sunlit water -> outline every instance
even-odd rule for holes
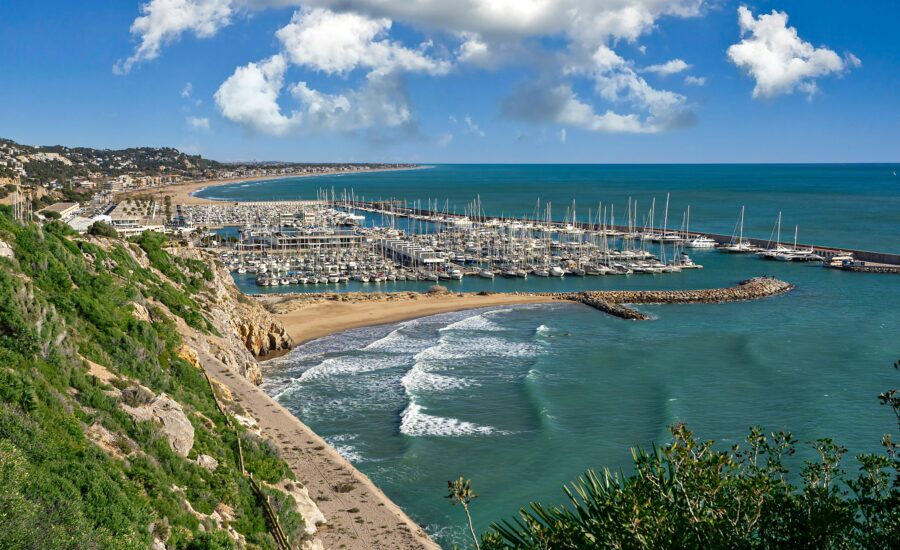
[[[265,389],[327,439],[445,546],[465,542],[462,513],[443,497],[447,481],[461,475],[471,478],[479,497],[473,505],[477,530],[484,530],[492,520],[508,518],[530,500],[565,503],[561,487],[588,468],[630,469],[630,448],[666,442],[667,426],[682,420],[701,436],[729,444],[743,438],[751,425],[790,430],[802,443],[828,435],[855,453],[880,450],[880,435],[895,428],[889,411],[877,403],[876,394],[897,383],[890,363],[900,357],[900,276],[848,274],[807,264],[772,262],[710,251],[691,254],[706,269],[667,275],[490,281],[468,278],[456,287],[465,290],[551,290],[637,288],[695,288],[727,286],[754,275],[773,275],[798,286],[788,295],[747,303],[640,307],[655,318],[646,322],[623,321],[576,304],[514,306],[445,314],[391,325],[354,330],[312,342],[267,365]],[[706,203],[703,229],[718,230],[739,201],[760,212],[764,204],[792,212],[811,241],[890,251],[900,251],[900,210],[897,186],[884,181],[853,187],[878,170],[870,167],[833,168],[848,171],[843,180],[820,166],[808,170],[827,173],[819,187],[807,179],[794,184],[785,173],[801,168],[789,167],[769,177],[770,168],[760,169],[756,185],[692,188],[678,167],[673,179],[695,204]],[[356,177],[375,192],[382,182],[401,185],[384,175]],[[665,172],[652,166],[645,177],[665,189]],[[415,185],[403,193],[388,186],[382,196],[408,196],[422,189]],[[499,191],[485,185],[481,198],[494,196],[500,211]],[[430,283],[395,283],[398,288],[426,288]],[[404,176],[428,182],[427,170]],[[321,180],[302,182],[305,190],[324,184]],[[602,199],[603,189],[578,191]],[[268,197],[264,185],[253,190],[257,197]],[[527,202],[521,195],[511,195],[509,202]],[[761,197],[752,187],[764,187]]]

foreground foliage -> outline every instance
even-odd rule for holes
[[[860,473],[852,478],[841,469],[841,460],[846,450],[827,438],[812,443],[819,460],[805,462],[796,486],[784,460],[795,453],[797,443],[788,432],[766,434],[759,428],[753,428],[744,445],[725,451],[716,450],[712,441],[699,441],[683,424],[672,427],[673,441],[664,448],[633,452],[635,471],[630,477],[589,471],[565,490],[571,505],[551,507],[536,503],[522,509],[517,519],[494,524],[483,537],[481,549],[521,548],[540,549],[643,548],[895,548],[900,544],[900,465],[896,445],[888,435],[882,440],[887,453],[857,455]],[[892,408],[900,424],[900,394],[894,389],[878,397]]]
[[[23,227],[11,223],[8,209],[0,206],[0,239],[12,246],[16,257],[0,259],[0,548],[148,548],[155,537],[171,548],[230,548],[236,542],[204,517],[223,505],[233,513],[232,528],[243,536],[250,547],[275,548],[256,496],[237,464],[236,437],[242,438],[246,461],[260,480],[272,483],[293,475],[268,444],[247,432],[228,429],[202,372],[179,356],[181,341],[174,316],[201,330],[212,330],[192,295],[202,291],[212,273],[185,270],[174,280],[136,262],[137,246],[145,247],[158,271],[176,273],[186,262],[168,257],[156,235],[139,244],[79,238],[59,222]],[[101,364],[123,380],[135,381],[155,394],[165,393],[181,405],[195,430],[193,446],[187,459],[175,453],[155,422],[138,422],[123,411],[116,391],[89,374],[86,359]],[[287,495],[272,491],[274,506],[283,512],[282,523],[297,532],[304,526]],[[102,448],[85,435],[92,426],[112,434],[112,450]],[[214,457],[220,465],[211,472],[195,463],[199,453]],[[139,305],[149,311],[152,322],[133,314]]]

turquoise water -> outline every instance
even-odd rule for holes
[[[333,444],[446,547],[465,542],[464,518],[443,496],[447,480],[465,474],[480,495],[473,506],[477,530],[484,530],[492,520],[508,518],[530,500],[565,503],[562,485],[589,468],[629,469],[631,447],[666,442],[668,425],[683,420],[697,433],[727,445],[744,437],[751,425],[792,432],[801,443],[827,436],[848,447],[851,455],[865,451],[880,452],[880,435],[895,429],[889,410],[877,404],[877,394],[898,382],[890,364],[900,356],[900,277],[844,273],[806,264],[767,262],[752,257],[697,251],[691,254],[705,269],[665,275],[488,281],[468,278],[457,286],[463,290],[566,290],[578,288],[697,288],[730,285],[749,276],[770,274],[798,285],[790,294],[754,302],[642,307],[654,320],[630,323],[575,304],[504,307],[440,315],[398,324],[354,330],[311,342],[267,364],[265,389]],[[899,251],[900,194],[880,166],[820,167],[701,167],[692,181],[689,167],[616,167],[644,185],[690,198],[698,228],[730,232],[735,205],[747,204],[749,219],[769,206],[759,234],[766,237],[776,209],[784,209],[786,224],[798,218],[805,240],[890,251]],[[476,186],[466,178],[451,186],[448,173],[467,174],[488,171],[528,173],[559,180],[575,178],[567,171],[607,170],[593,167],[442,167],[403,174],[411,183],[405,194],[386,174],[354,176],[354,187],[377,190],[388,184],[383,196],[412,196],[440,185],[464,201]],[[535,179],[523,179],[521,195],[507,182],[498,189],[484,182],[478,191],[498,212],[504,204],[529,204]],[[255,186],[255,198],[283,197],[280,182]],[[580,188],[569,187],[598,201],[623,190]],[[346,177],[302,181],[303,189],[314,189]],[[723,174],[736,174],[744,184],[712,185]]]
[[[230,200],[264,200],[315,199],[317,189],[354,189],[357,198],[419,200],[424,207],[429,199],[452,212],[462,213],[466,204],[479,195],[488,214],[532,217],[537,200],[553,202],[555,217],[562,218],[574,199],[580,220],[587,221],[588,208],[596,210],[598,202],[615,206],[617,222],[625,223],[628,196],[638,201],[639,222],[646,215],[655,196],[657,204],[657,222],[661,220],[666,193],[671,193],[670,226],[680,227],[682,211],[691,205],[691,228],[731,235],[743,204],[746,208],[745,234],[767,239],[780,209],[783,213],[784,233],[791,233],[797,223],[801,242],[900,253],[900,176],[894,176],[900,165],[871,164],[865,165],[444,165],[418,170],[239,183],[203,190],[197,196]]]

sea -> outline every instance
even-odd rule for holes
[[[682,289],[728,286],[755,275],[771,275],[797,285],[790,294],[746,303],[639,306],[652,321],[624,321],[576,304],[506,306],[444,314],[399,323],[353,330],[312,341],[266,364],[264,389],[325,438],[446,548],[466,544],[465,517],[445,499],[447,481],[465,475],[479,495],[471,507],[476,529],[483,532],[494,521],[509,519],[531,501],[565,505],[564,486],[589,469],[631,473],[632,449],[666,444],[670,426],[682,421],[702,439],[714,439],[723,450],[743,440],[751,426],[793,433],[801,450],[791,461],[795,471],[813,457],[807,443],[828,436],[848,449],[844,470],[857,472],[856,453],[881,451],[881,436],[897,429],[892,414],[876,397],[900,381],[892,363],[900,358],[900,276],[847,273],[814,265],[763,261],[755,257],[694,250],[691,257],[705,268],[674,274],[490,281],[476,278],[442,283],[462,291],[514,291],[612,289]],[[900,254],[900,165],[601,165],[437,165],[427,169],[239,183],[203,190],[199,196],[228,200],[312,199],[319,190],[352,190],[358,198],[421,201],[458,214],[477,199],[487,214],[533,217],[538,202],[552,202],[560,220],[574,201],[579,220],[588,220],[588,209],[614,205],[617,223],[624,223],[628,199],[638,202],[639,224],[655,198],[658,221],[668,193],[670,227],[680,228],[683,211],[690,205],[692,230],[732,234],[743,206],[746,236],[767,238],[782,211],[782,240],[791,241],[796,224],[801,242]],[[347,284],[347,290],[425,289],[430,283]],[[251,279],[234,275],[242,290],[258,292]]]

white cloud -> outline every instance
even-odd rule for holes
[[[558,138],[561,143],[566,143],[567,141],[567,131],[565,128],[561,128],[563,129],[560,129],[558,134]]]
[[[689,75],[684,78],[684,83],[688,85],[699,86],[704,86],[706,83],[706,77],[700,77]]]
[[[589,119],[571,126],[599,131],[653,132],[680,125],[688,112],[685,96],[652,88],[631,65],[609,47],[622,41],[633,42],[653,29],[662,17],[691,17],[700,15],[704,0],[414,0],[146,0],[130,30],[139,42],[132,56],[116,65],[119,72],[127,72],[137,63],[158,57],[163,47],[187,33],[202,38],[210,37],[248,11],[289,7],[300,8],[277,34],[280,51],[265,61],[238,67],[216,92],[216,101],[224,117],[257,131],[283,136],[298,127],[344,131],[378,124],[395,127],[414,123],[402,76],[407,73],[444,75],[460,64],[494,68],[510,64],[526,65],[535,70],[547,96],[559,95],[559,86],[571,93],[570,106],[589,108]],[[358,89],[323,94],[304,83],[284,84],[290,64],[341,77],[364,70],[367,81]],[[598,99],[637,111],[622,115],[609,108],[601,115],[571,91],[577,77],[592,79]],[[426,41],[413,47],[397,39],[395,22],[426,33]],[[302,107],[289,113],[279,107],[280,95],[286,86]],[[675,73],[677,58],[654,71],[663,74]],[[564,46],[547,46],[546,37]]]
[[[322,9],[296,11],[291,22],[276,33],[289,60],[296,65],[305,66],[328,73],[345,73],[362,67],[380,75],[396,71],[419,72],[435,75],[447,73],[451,66],[449,62],[428,57],[423,51],[406,48],[402,44],[385,39],[392,26],[391,19],[374,19],[351,13],[337,13]]]
[[[469,115],[464,116],[464,120],[470,132],[477,134],[481,137],[485,137],[485,133],[473,120]]]
[[[191,82],[187,82],[184,86],[180,94],[182,98],[190,98],[192,94],[193,88],[192,84]]]
[[[133,55],[120,65],[121,72],[127,72],[137,62],[156,58],[164,44],[177,40],[183,33],[190,32],[201,38],[213,36],[218,30],[230,24],[235,14],[246,11],[291,6],[333,9],[345,15],[351,14],[374,21],[399,21],[414,26],[439,29],[464,37],[457,56],[469,62],[483,56],[493,42],[562,35],[579,44],[592,48],[599,44],[622,39],[632,41],[650,30],[659,18],[664,16],[693,17],[700,13],[705,0],[460,0],[454,3],[442,0],[149,0],[141,6],[142,15],[135,19],[130,31],[141,41]]]
[[[504,115],[533,123],[551,123],[575,127],[597,132],[624,133],[651,133],[661,130],[652,123],[647,123],[635,114],[622,115],[609,110],[602,114],[597,114],[592,106],[580,100],[569,85],[562,84],[551,87],[533,83],[518,88],[503,104]]]
[[[673,92],[654,88],[636,72],[630,63],[606,46],[600,45],[588,59],[582,59],[568,66],[565,71],[571,75],[583,75],[593,79],[596,93],[603,99],[611,103],[628,103],[632,108],[647,113],[643,120],[636,114],[628,119],[628,124],[621,124],[622,127],[631,127],[632,121],[639,121],[640,129],[624,131],[656,132],[685,125],[694,120],[685,96]],[[598,130],[607,131],[607,125],[597,125]],[[612,128],[620,127],[619,123],[611,125]]]
[[[652,65],[645,67],[642,71],[656,73],[662,76],[665,76],[682,72],[692,67],[684,61],[676,58],[665,63]]]
[[[727,52],[731,61],[755,79],[753,97],[772,97],[782,94],[789,94],[797,90],[812,95],[817,91],[816,78],[840,72],[860,65],[859,59],[851,53],[844,60],[835,52],[823,46],[817,48],[800,38],[796,28],[787,26],[788,17],[786,13],[773,10],[770,14],[762,14],[757,19],[747,7],[740,6],[738,12],[742,39],[740,43],[730,46]]]
[[[303,116],[296,112],[288,116],[283,114],[277,102],[282,87],[287,64],[283,56],[275,55],[260,63],[252,63],[238,68],[220,87],[214,96],[223,116],[232,121],[262,133],[273,135],[285,135],[298,126]]]
[[[202,117],[195,117],[191,116],[186,118],[186,121],[190,129],[194,130],[203,131],[210,131],[210,122],[208,118]]]
[[[357,130],[373,128],[393,128],[405,125],[411,122],[412,114],[400,81],[395,77],[370,74],[365,84],[360,89],[347,91],[336,94],[326,94],[312,89],[303,81],[291,87],[291,94],[303,105],[304,128],[315,131],[353,132]]]
[[[446,132],[439,135],[437,139],[437,143],[442,147],[446,147],[452,142],[454,138],[453,134],[449,132]]]
[[[132,55],[125,60],[115,64],[112,71],[116,74],[127,74],[137,62],[158,58],[162,46],[177,39],[185,32],[192,31],[198,38],[206,38],[212,36],[221,28],[229,23],[233,12],[233,0],[151,0],[140,7],[142,15],[135,19],[130,29],[131,34],[139,37],[140,42]]]

